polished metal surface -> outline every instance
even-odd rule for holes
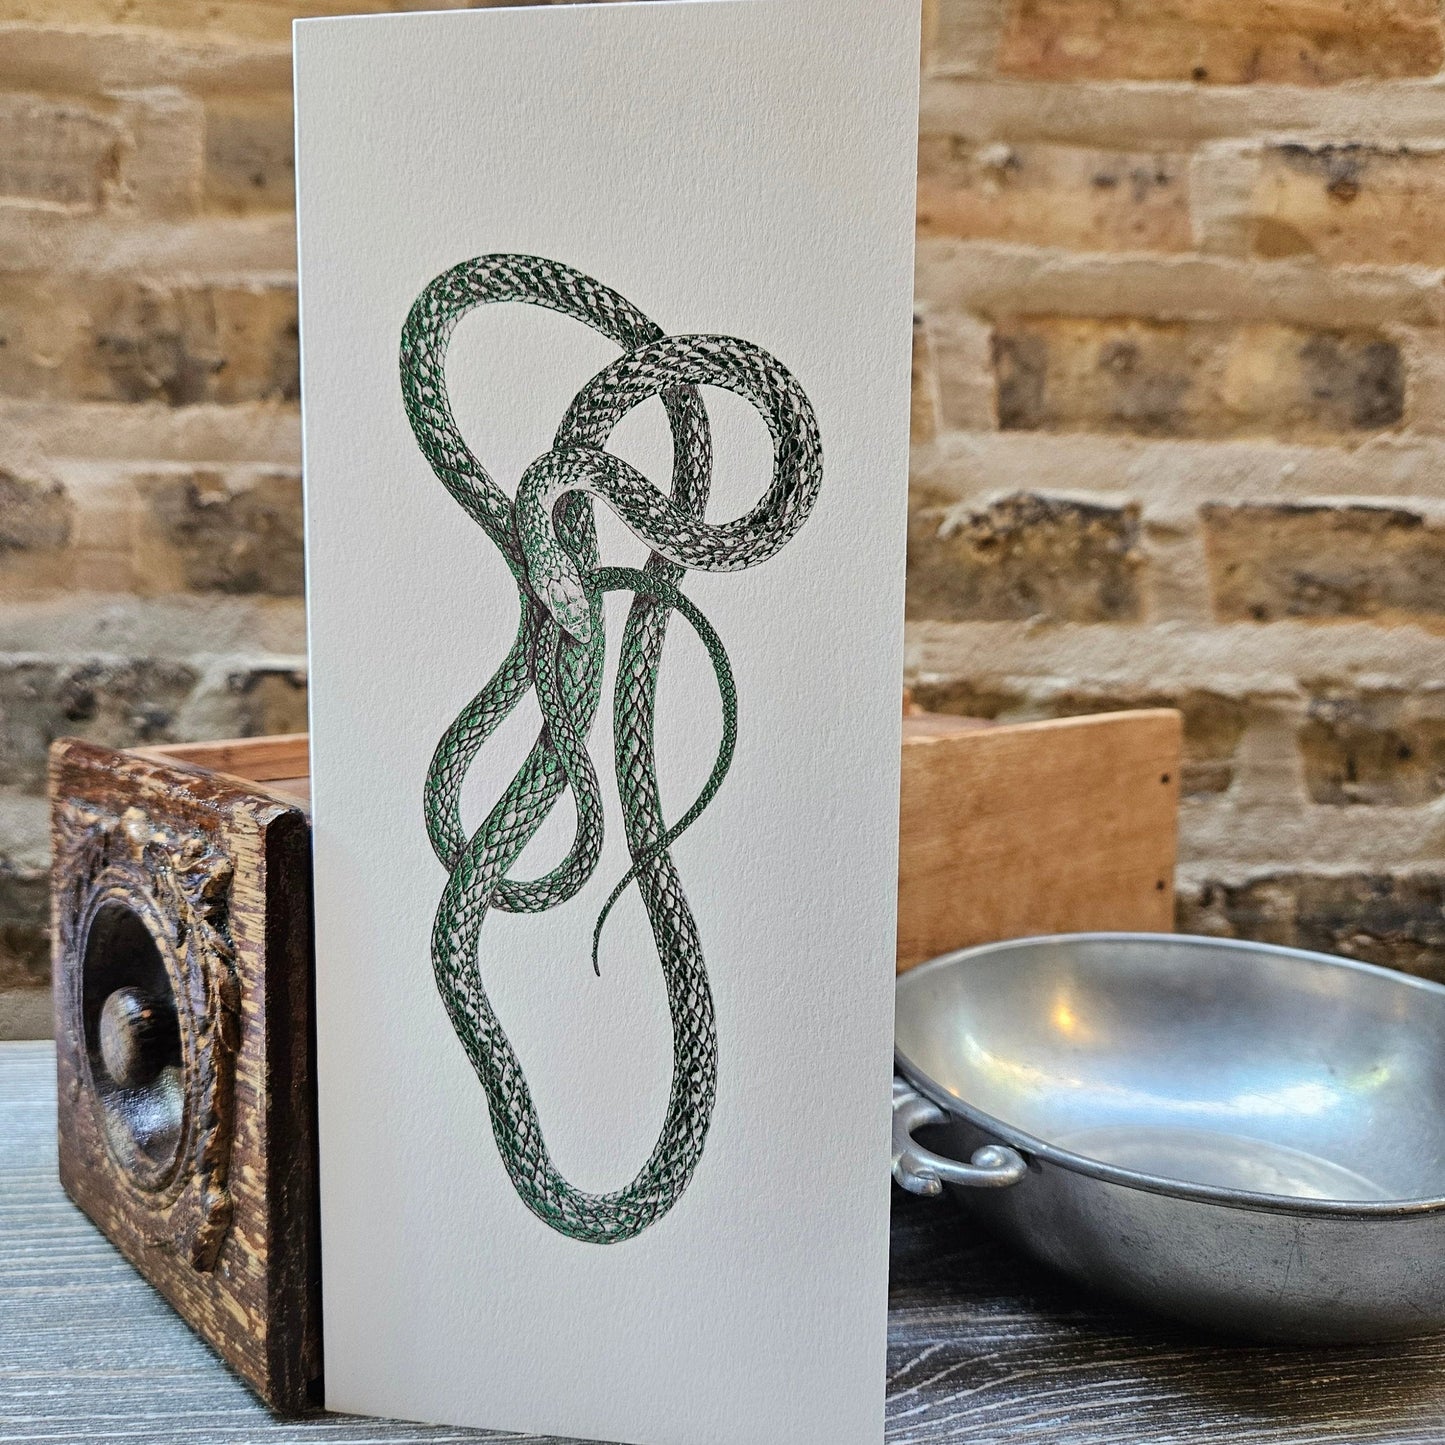
[[[1136,1303],[1232,1333],[1317,1341],[1391,1337],[1445,1329],[1445,987],[1349,960],[1258,944],[1170,935],[1089,934],[1012,941],[951,954],[901,976],[896,991],[897,1066],[923,1100],[895,1089],[895,1177],[914,1192],[931,1193],[948,1181],[994,1227],[1042,1260]]]
[[[893,1142],[892,1171],[897,1182],[909,1192],[932,1197],[942,1192],[945,1183],[975,1187],[1007,1187],[1021,1182],[1028,1168],[1017,1152],[1004,1146],[988,1145],[976,1150],[967,1166],[927,1150],[912,1137],[914,1129],[947,1122],[947,1115],[904,1081],[895,1078],[893,1098]]]

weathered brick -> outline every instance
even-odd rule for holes
[[[282,44],[289,42],[293,18],[421,10],[444,10],[485,6],[489,0],[233,0],[166,0],[162,3],[137,4],[134,0],[64,0],[63,7],[52,0],[0,0],[0,21],[55,22],[59,10],[70,27],[126,27],[226,43],[254,41]],[[517,0],[491,0],[506,5]]]
[[[1125,318],[1153,321],[1207,320],[1251,327],[1266,318],[1287,329],[1330,334],[1379,333],[1388,326],[1439,328],[1445,321],[1445,296],[1435,274],[1419,269],[1339,266],[1269,265],[1234,255],[1203,254],[1167,256],[1142,252],[1080,252],[963,242],[924,236],[918,240],[914,293],[916,304],[928,310],[958,309],[1001,321],[1017,318],[1092,318],[1104,325]]]
[[[193,590],[300,597],[304,591],[304,532],[300,474],[289,472],[266,473],[237,482],[214,470],[197,470],[182,474],[169,473],[137,477],[137,485],[163,538],[180,556],[186,586]]]
[[[1445,693],[1410,693],[1395,689],[1363,691],[1340,684],[1312,683],[1306,721],[1299,730],[1299,744],[1307,788],[1314,803],[1408,806],[1424,803],[1445,794]]]
[[[1384,430],[1400,422],[1404,405],[1404,368],[1396,342],[1369,331],[1324,331],[1270,324],[1037,317],[998,323],[993,334],[1000,424],[1004,429],[1117,432],[1195,438],[1267,435],[1282,439],[1310,439]]]
[[[913,319],[910,432],[910,440],[913,445],[921,445],[933,441],[937,433],[938,413],[937,386],[932,343],[926,319],[916,313]]]
[[[934,359],[939,426],[948,431],[994,431],[997,425],[992,349],[992,327],[976,317],[956,312],[934,312],[927,318]]]
[[[1022,691],[973,677],[926,677],[913,680],[908,687],[909,698],[916,707],[927,712],[990,720],[1022,720],[1033,706],[1032,699]]]
[[[172,406],[190,404],[209,399],[217,377],[226,364],[219,347],[213,297],[203,293],[167,291],[160,288],[126,288],[99,299],[91,345],[75,357],[80,399],[139,401],[163,400]]]
[[[921,138],[918,189],[919,235],[985,239],[1088,250],[1186,250],[1192,246],[1186,167],[1182,156],[1142,152],[1112,152],[1036,144],[977,143],[955,136],[926,134]]]
[[[923,0],[923,61],[925,73],[975,76],[992,74],[1004,21],[1004,0]]]
[[[207,678],[187,706],[185,714],[187,731],[195,737],[250,737],[307,731],[307,680],[304,662],[299,665],[290,660],[263,659]]]
[[[1177,0],[1163,6],[1143,0],[1012,0],[998,53],[999,70],[1007,74],[1060,80],[1077,79],[1183,80],[1232,85],[1262,82],[1314,85],[1364,78],[1389,78],[1435,74],[1445,59],[1439,6],[1430,0],[1279,0],[1244,11],[1231,0]]]
[[[116,92],[117,118],[125,124],[129,143],[123,151],[118,179],[111,190],[115,208],[136,215],[185,217],[199,210],[202,173],[203,106],[200,100],[169,85]]]
[[[0,394],[23,399],[153,402],[179,406],[203,402],[235,402],[264,399],[295,400],[300,392],[295,290],[288,286],[176,286],[125,279],[68,280],[58,276],[0,276]]]
[[[924,507],[913,510],[910,521],[907,609],[909,617],[943,620],[1023,620],[1035,618],[1073,622],[1127,621],[1141,616],[1140,574],[1143,567],[1138,506],[1111,506],[1021,492],[976,511]]]
[[[30,202],[77,211],[96,209],[119,173],[127,135],[113,116],[75,100],[24,94],[0,95],[0,197],[11,202]]]
[[[49,882],[47,869],[21,866],[10,859],[0,857],[0,991],[28,985],[44,986],[49,977]]]
[[[1340,954],[1445,982],[1445,875],[1408,873],[1393,876],[1358,872],[1339,876],[1283,871],[1236,885],[1207,881],[1196,891],[1180,891],[1177,927],[1184,932],[1242,938]]]
[[[173,740],[177,712],[197,683],[198,674],[189,664],[152,659],[64,661],[0,659],[0,785],[14,786],[35,793],[44,792],[47,749],[58,736],[72,735],[119,747]]]
[[[1247,219],[1254,253],[1267,258],[1313,255],[1328,263],[1445,265],[1445,152],[1351,144],[1321,145],[1286,144],[1268,147],[1261,154]]]
[[[1189,798],[1225,792],[1234,780],[1236,754],[1248,723],[1248,704],[1242,699],[1203,688],[1130,692],[1118,692],[1078,687],[1032,692],[1009,690],[967,679],[927,679],[913,683],[913,699],[925,710],[1013,722],[1152,708],[1177,708],[1183,715],[1182,793]]]
[[[113,302],[96,337],[97,360],[120,400],[163,399],[173,405],[199,401],[234,402],[262,399],[296,400],[299,396],[299,360],[296,297],[292,288],[254,287],[222,287],[173,292],[123,291]]]
[[[1409,378],[1405,427],[1414,435],[1433,438],[1445,436],[1445,335],[1432,328],[1398,333]],[[1438,490],[1427,483],[1421,490],[1429,494]]]
[[[1445,527],[1429,523],[1421,514],[1401,507],[1283,503],[1209,504],[1201,509],[1214,610],[1223,621],[1271,621],[1283,618],[1360,618],[1386,622],[1421,621],[1437,623],[1445,617]]]
[[[229,96],[208,101],[205,113],[205,199],[210,208],[234,213],[266,209],[290,209],[294,203],[293,119],[290,93],[263,96]]]
[[[74,513],[73,503],[59,482],[47,482],[20,475],[0,465],[0,565],[9,553],[53,551],[63,548],[70,540]]]
[[[230,673],[225,681],[235,719],[235,736],[260,736],[307,732],[307,675],[302,669],[261,667]]]

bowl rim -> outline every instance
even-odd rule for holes
[[[1378,1200],[1309,1199],[1199,1183],[1155,1175],[1100,1161],[1053,1144],[989,1114],[952,1094],[909,1058],[897,1044],[895,1024],[895,1066],[914,1088],[950,1116],[965,1120],[1026,1157],[1040,1159],[1077,1174],[1142,1192],[1267,1213],[1303,1216],[1366,1219],[1413,1217],[1445,1212],[1445,1196]],[[1374,975],[1396,984],[1418,988],[1445,999],[1445,985],[1394,970],[1342,956],[1253,941],[1161,932],[1100,931],[1036,935],[976,945],[938,956],[899,975],[895,982],[895,1014],[899,995],[913,980],[933,972],[945,972],[974,960],[1042,944],[1075,943],[1157,943],[1162,939],[1199,946],[1206,950],[1243,952],[1283,957],[1308,965],[1338,967]]]

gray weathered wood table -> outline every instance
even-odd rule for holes
[[[1445,1340],[1325,1351],[1228,1346],[1109,1309],[1018,1260],[978,1232],[948,1204],[895,1196],[889,1356],[889,1439],[897,1445],[946,1441],[1066,1445],[1173,1445],[1177,1442],[1259,1442],[1288,1445],[1445,1442]],[[328,1416],[302,1422],[276,1422],[70,1204],[57,1183],[54,1150],[53,1052],[48,1044],[0,1044],[0,1445],[28,1442],[331,1442],[335,1445],[485,1439],[482,1434]]]

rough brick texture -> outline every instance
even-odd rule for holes
[[[49,972],[48,875],[44,868],[22,868],[8,861],[0,863],[0,991],[45,986]]]
[[[953,620],[1024,621],[1035,618],[1077,622],[1127,621],[1139,616],[1141,555],[1137,506],[1111,507],[1062,498],[1020,494],[999,500],[980,512],[914,508],[909,550],[908,611],[911,617]]]
[[[0,672],[0,694],[6,725],[0,744],[0,785],[35,793],[44,792],[47,750],[57,736],[76,735],[114,747],[175,740],[176,715],[197,684],[198,674],[190,664],[149,659],[118,661],[96,659],[70,665],[49,661],[12,662]]]
[[[949,136],[929,135],[922,138],[919,163],[918,228],[920,235],[1047,243],[1087,250],[1186,250],[1191,245],[1187,164],[1181,156],[1146,152],[1107,152],[1060,146],[977,144]]]
[[[1445,52],[1437,0],[1278,0],[1251,8],[1214,0],[925,0],[907,679],[927,706],[1008,719],[1169,704],[1185,713],[1180,921],[1186,926],[1336,949],[1445,977],[1445,258]],[[457,0],[175,0],[0,0],[0,719],[0,1033],[44,1028],[44,747],[62,732],[119,743],[299,730],[306,722],[289,36],[293,16],[457,4]]]
[[[1149,436],[1325,438],[1394,427],[1403,414],[1404,376],[1398,344],[1376,333],[1313,330],[1269,324],[1052,318],[999,322],[993,338],[1000,425],[1007,429],[1123,432]]]
[[[1435,0],[1276,0],[1254,8],[1212,0],[932,0],[926,5],[919,186],[907,680],[923,706],[1007,721],[1170,704],[1185,714],[1179,922],[1187,928],[1333,949],[1445,979],[1445,168],[1442,12]]]
[[[165,474],[138,478],[138,486],[149,507],[148,525],[181,556],[185,586],[193,590],[298,597],[304,593],[303,525],[300,476],[294,473],[269,473],[236,488],[218,471],[197,470],[183,475]]]
[[[56,482],[45,483],[33,478],[20,476],[0,466],[0,553],[32,553],[60,550],[70,540],[72,508],[64,489]]]
[[[190,286],[135,279],[100,279],[14,274],[0,277],[0,394],[8,398],[134,403],[161,402],[174,407],[259,400],[295,402],[300,395],[295,285]]]
[[[1354,618],[1438,626],[1445,623],[1445,526],[1431,525],[1421,513],[1400,507],[1282,503],[1206,504],[1202,516],[1215,609],[1222,620],[1268,621],[1285,617],[1321,619]]]
[[[1246,206],[1254,253],[1269,259],[1311,254],[1328,263],[1397,265],[1445,263],[1445,152],[1435,149],[1344,144],[1308,145],[1296,143],[1268,146],[1258,153],[1256,178]]]
[[[1165,6],[1142,0],[1009,0],[998,66],[1004,73],[1059,80],[1098,79],[1174,80],[1233,85],[1263,82],[1316,85],[1363,78],[1377,79],[1434,74],[1444,58],[1439,7],[1431,0],[1324,0],[1278,0],[1246,10],[1228,0],[1176,0]]]
[[[206,104],[204,123],[204,196],[208,208],[237,213],[258,210],[289,210],[294,202],[293,116],[290,92],[282,91],[259,96],[221,96]]]
[[[1306,785],[1313,802],[1329,804],[1374,804],[1411,807],[1445,795],[1445,687],[1410,693],[1397,690],[1364,692],[1344,686],[1315,684],[1299,736]]]
[[[1318,875],[1288,873],[1267,875],[1236,886],[1208,882],[1181,899],[1181,925],[1190,931],[1225,937],[1241,937],[1349,956],[1445,982],[1445,874],[1429,873]]]
[[[69,210],[96,209],[118,177],[125,133],[107,107],[24,94],[0,96],[0,194],[28,202],[47,204]]]

